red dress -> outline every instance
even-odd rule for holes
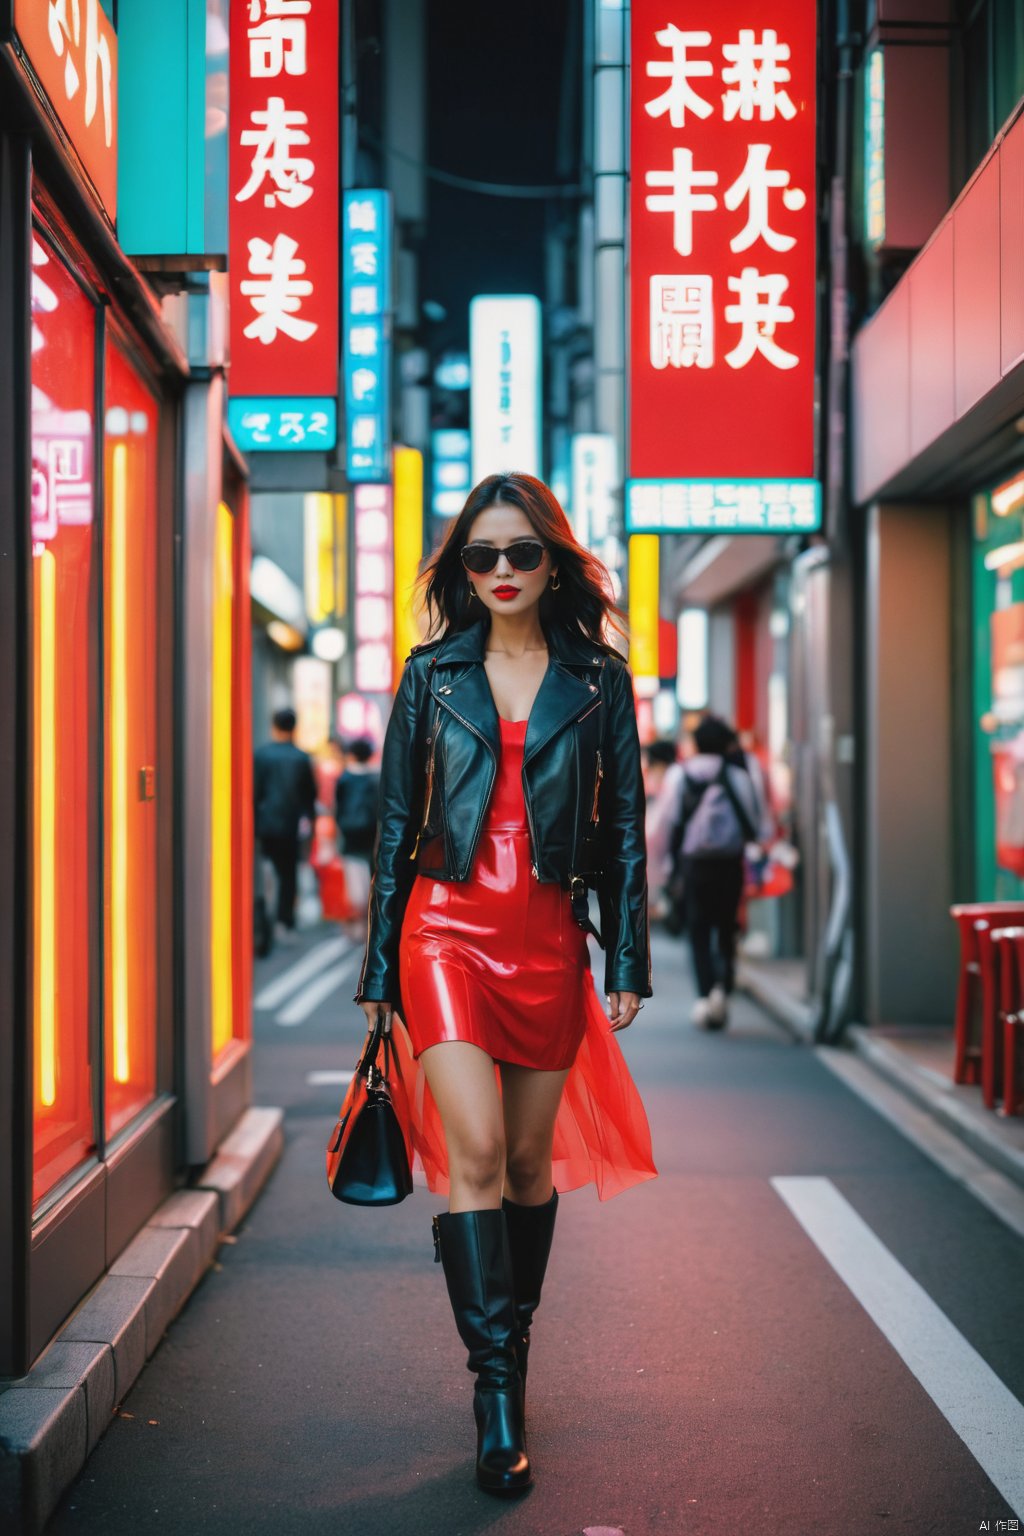
[[[394,1030],[401,1091],[406,1101],[415,1152],[431,1189],[447,1193],[447,1160],[442,1123],[417,1058],[428,1046],[459,1039],[482,1047],[494,1060],[549,1071],[569,1069],[555,1129],[554,1183],[563,1192],[593,1180],[602,1199],[655,1175],[647,1118],[616,1039],[595,994],[586,939],[573,918],[567,891],[533,876],[522,780],[526,722],[501,721],[501,758],[470,881],[459,883],[418,875],[407,906],[400,943],[400,978],[406,1029],[396,1020]]]

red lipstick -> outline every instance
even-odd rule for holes
[[[492,595],[501,600],[508,601],[519,595],[520,589],[513,586],[504,585],[492,589]]]

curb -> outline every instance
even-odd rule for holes
[[[0,1384],[0,1525],[13,1536],[38,1536],[66,1489],[74,1481],[167,1329],[205,1273],[221,1241],[244,1216],[276,1164],[284,1145],[282,1109],[252,1108],[245,1112],[191,1187],[174,1192],[151,1216],[70,1318],[27,1376]]]
[[[849,1025],[844,1036],[848,1053],[859,1058],[881,1079],[899,1091],[907,1101],[930,1115],[932,1119],[984,1160],[993,1169],[1024,1189],[1024,1121],[1020,1122],[1019,1146],[1014,1146],[1008,1122],[993,1112],[963,1101],[954,1085],[918,1064],[882,1037],[864,1025]],[[764,1009],[798,1041],[820,1050],[814,1039],[813,1011],[768,973],[748,963],[741,963],[736,985]]]
[[[991,1165],[1020,1186],[1024,1188],[1024,1123],[1021,1123],[1020,1146],[1016,1147],[1010,1139],[1010,1122],[988,1109],[976,1109],[959,1098],[954,1085],[938,1079],[937,1075],[917,1065],[896,1048],[861,1025],[851,1025],[846,1032],[857,1054],[881,1075]]]
[[[737,970],[736,986],[757,1003],[789,1032],[798,1042],[814,1044],[814,1014],[811,1007],[797,998],[781,983],[750,961],[741,960]]]

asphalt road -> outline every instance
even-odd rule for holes
[[[324,1178],[324,1146],[343,1087],[309,1075],[351,1068],[363,1032],[351,998],[356,961],[323,929],[259,965],[257,991],[285,974],[277,1002],[256,1014],[256,1102],[286,1108],[286,1152],[265,1191],[164,1339],[49,1527],[52,1532],[398,1536],[579,1536],[584,1531],[666,1536],[855,1536],[878,1531],[956,1536],[1019,1517],[999,1490],[1020,1479],[1024,1445],[1011,1443],[1024,1395],[1024,1255],[1021,1240],[748,1003],[738,1001],[728,1033],[705,1036],[688,1024],[689,982],[682,949],[664,938],[655,946],[655,998],[621,1041],[649,1109],[660,1178],[601,1205],[591,1188],[565,1197],[531,1359],[529,1440],[537,1483],[515,1504],[493,1501],[474,1486],[471,1387],[430,1240],[430,1217],[442,1204],[422,1190],[391,1211],[359,1211],[331,1201]],[[313,950],[306,982],[286,983]]]

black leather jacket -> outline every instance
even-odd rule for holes
[[[651,995],[643,786],[630,673],[620,657],[579,638],[554,633],[548,637],[550,662],[530,714],[525,743],[523,783],[535,877],[570,889],[580,878],[597,891],[606,953],[605,990]],[[484,668],[485,625],[481,622],[415,650],[409,658],[396,696],[383,750],[376,869],[370,896],[368,941],[356,999],[388,1001],[399,1009],[398,954],[402,921],[415,873],[459,882],[469,879],[496,773],[501,744],[498,716]]]

